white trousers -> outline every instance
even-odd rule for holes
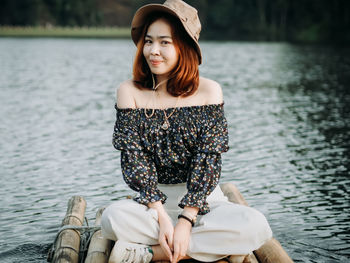
[[[252,208],[232,203],[228,201],[221,190],[220,185],[206,198],[211,211],[204,216],[198,216],[196,225],[192,228],[192,232],[189,246],[187,254],[194,259],[205,262],[212,262],[230,255],[246,255],[257,249],[272,237],[272,232],[268,223],[263,214]],[[155,245],[159,244],[158,239],[159,230],[158,215],[156,210],[140,204],[130,199],[115,202],[108,206],[103,213],[101,223],[102,231],[102,235],[108,239],[115,240],[123,240],[129,242],[150,245]],[[168,198],[164,205],[166,210],[171,218],[174,226],[177,221],[177,216],[181,213],[181,209],[178,204],[187,191],[185,182],[184,184],[168,185],[159,184],[158,187]]]

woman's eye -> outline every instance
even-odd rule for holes
[[[164,45],[170,44],[170,42],[168,41],[162,41],[161,43]]]
[[[152,43],[152,41],[148,39],[146,39],[145,42],[147,44]]]

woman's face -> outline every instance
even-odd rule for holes
[[[143,49],[143,54],[152,73],[156,75],[163,76],[167,76],[172,69],[177,65],[178,59],[179,56],[172,39],[171,28],[167,21],[163,19],[158,19],[150,25],[147,31],[145,38],[145,43]]]

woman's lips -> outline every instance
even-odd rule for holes
[[[155,66],[156,66],[162,63],[162,61],[154,60],[150,60],[151,64]]]

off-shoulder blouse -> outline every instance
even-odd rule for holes
[[[195,106],[169,108],[165,109],[167,117],[173,112],[169,120],[170,127],[166,130],[161,127],[165,119],[163,110],[155,109],[152,117],[147,118],[143,109],[120,108],[116,107],[116,119],[113,136],[113,144],[116,149],[121,150],[121,166],[124,180],[130,188],[140,193],[133,199],[142,204],[146,205],[150,202],[160,201],[165,202],[167,197],[158,189],[157,184],[168,184],[187,183],[187,192],[178,205],[182,208],[189,206],[199,208],[199,214],[203,215],[210,211],[206,198],[215,188],[218,184],[221,172],[221,153],[228,151],[228,136],[227,121],[224,114],[224,103]],[[147,109],[147,116],[151,115],[152,109]]]

